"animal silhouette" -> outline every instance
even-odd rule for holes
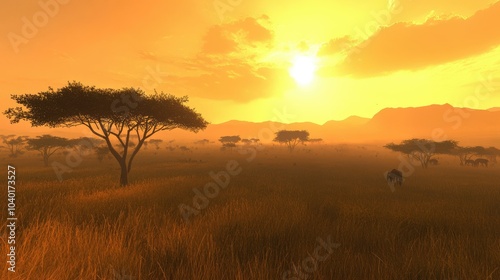
[[[489,160],[483,158],[479,158],[474,161],[474,166],[482,166],[487,167],[488,165]]]
[[[394,169],[387,173],[387,179],[388,183],[395,184],[401,186],[403,182],[403,177],[402,172],[396,169]]]

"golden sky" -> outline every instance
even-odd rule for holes
[[[264,121],[273,119],[277,111],[285,110],[294,117],[289,121],[309,121],[321,124],[329,120],[339,120],[354,115],[370,117],[385,107],[409,107],[448,103],[458,107],[487,108],[500,106],[500,3],[493,0],[450,1],[446,0],[376,0],[372,1],[350,0],[327,1],[197,0],[151,0],[147,1],[117,0],[100,1],[50,0],[27,0],[4,2],[0,11],[0,32],[3,36],[0,42],[0,110],[16,105],[9,98],[10,94],[35,93],[51,87],[60,87],[73,80],[100,87],[139,87],[149,92],[156,90],[190,97],[190,104],[212,124],[232,120]],[[1,116],[0,123],[3,127],[9,122]]]

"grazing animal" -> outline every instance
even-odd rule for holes
[[[431,165],[438,165],[439,163],[438,159],[431,159],[427,162]]]
[[[402,172],[396,169],[394,169],[387,173],[387,179],[388,183],[394,183],[400,186],[402,185],[403,181],[403,177]]]
[[[474,166],[481,166],[479,165],[487,167],[488,165],[489,160],[483,158],[479,158],[474,161]]]
[[[471,165],[469,166],[475,166],[475,161],[470,159],[469,159],[465,161],[465,166]]]

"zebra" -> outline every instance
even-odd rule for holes
[[[488,162],[490,162],[486,159],[483,158],[479,158],[474,161],[474,166],[481,166],[479,165],[487,167],[488,166]]]
[[[469,166],[475,166],[475,161],[471,159],[467,159],[466,161],[465,159],[465,166],[471,165]]]
[[[402,172],[396,169],[394,169],[387,173],[387,179],[388,183],[394,184],[394,183],[400,186],[402,185],[403,181],[403,177]]]
[[[433,165],[438,165],[439,163],[438,159],[430,159],[428,162],[428,164]]]

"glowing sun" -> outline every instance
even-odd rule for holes
[[[316,69],[315,60],[313,57],[305,56],[296,56],[293,61],[293,64],[289,71],[290,74],[299,85],[305,86],[310,84],[314,79]]]

